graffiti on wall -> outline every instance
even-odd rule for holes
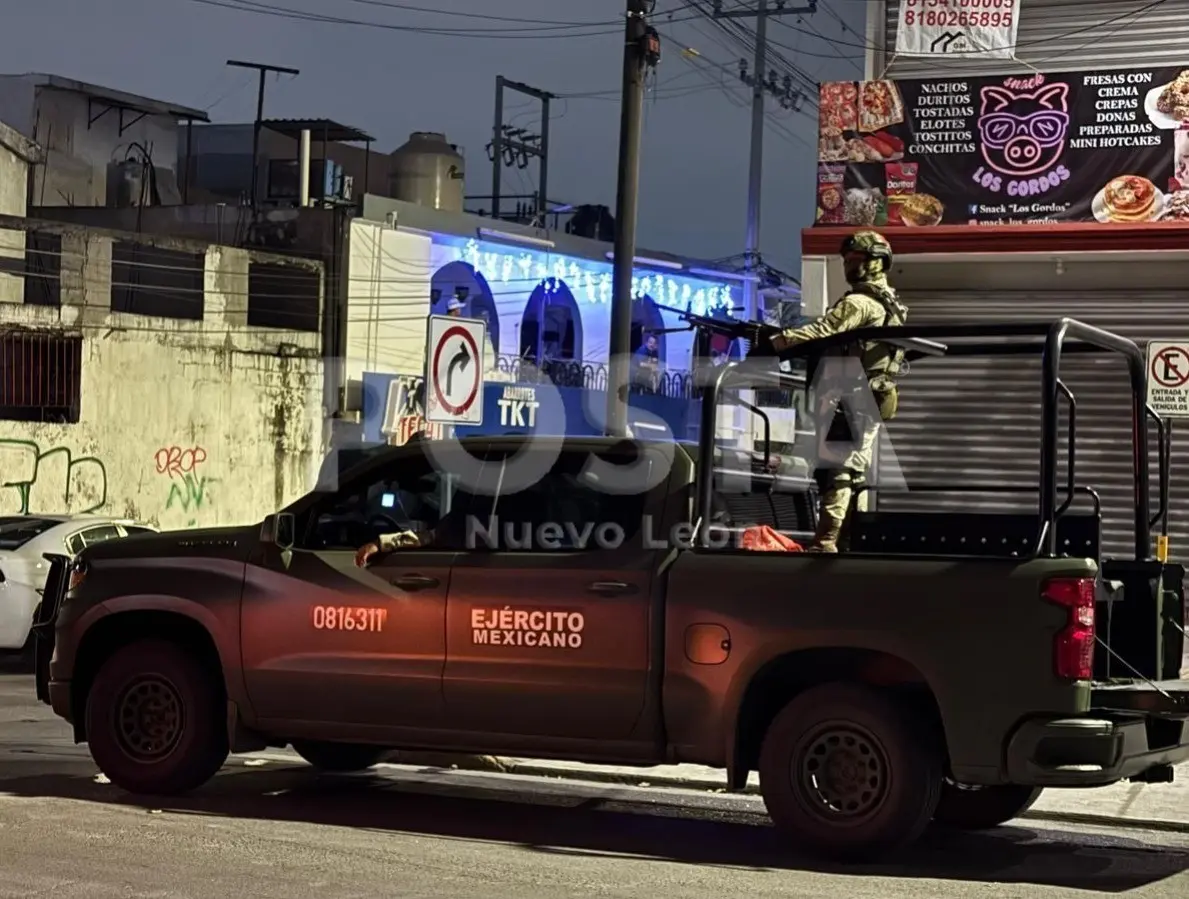
[[[107,504],[108,494],[107,472],[103,462],[95,456],[75,456],[67,446],[44,446],[35,441],[15,439],[0,439],[0,514],[83,514],[97,512]]]
[[[160,448],[154,455],[154,466],[157,474],[166,477],[169,484],[165,502],[165,512],[186,517],[185,527],[191,527],[197,523],[197,515],[212,505],[211,486],[218,483],[217,479],[206,474],[204,468],[208,458],[207,450],[200,446],[183,447],[174,445]]]

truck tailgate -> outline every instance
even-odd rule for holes
[[[1134,681],[1103,683],[1094,683],[1091,688],[1091,709],[1095,709],[1189,717],[1189,679],[1154,681]]]

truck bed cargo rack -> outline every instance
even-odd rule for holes
[[[1100,549],[1100,526],[1083,515],[1069,512],[1075,493],[1077,399],[1060,378],[1061,360],[1066,352],[1122,355],[1127,366],[1132,398],[1134,525],[1134,559],[1143,561],[1152,557],[1152,526],[1161,522],[1167,527],[1169,458],[1164,422],[1146,403],[1147,376],[1145,355],[1133,341],[1073,319],[1063,318],[1049,324],[1018,323],[983,325],[908,325],[903,327],[862,329],[799,344],[780,356],[782,360],[809,358],[811,369],[815,360],[855,342],[878,341],[903,347],[910,362],[934,357],[1041,356],[1041,451],[1037,514],[982,522],[955,518],[952,513],[858,513],[857,532],[866,552],[877,542],[886,547],[896,528],[903,528],[910,538],[894,541],[903,554],[910,540],[920,546],[940,544],[942,528],[967,539],[966,546],[990,547],[992,539],[1013,558],[1029,530],[1030,556],[1057,557],[1072,552],[1075,544],[1097,556]],[[707,384],[701,408],[700,458],[710,460],[718,404],[726,392],[752,388],[806,389],[805,380],[773,369],[773,359],[748,360],[723,366]],[[1069,404],[1068,482],[1060,504],[1057,473],[1060,406],[1063,400]],[[699,466],[695,520],[708,519],[714,503],[716,470],[712,464]],[[1160,438],[1159,511],[1151,514],[1148,422],[1155,422]],[[878,518],[890,514],[901,517],[879,525]],[[1063,517],[1073,523],[1058,525]]]

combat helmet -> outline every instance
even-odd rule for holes
[[[871,259],[883,259],[883,268],[885,272],[891,269],[893,260],[892,248],[888,240],[878,232],[869,230],[856,232],[844,240],[840,249],[840,253],[843,257],[855,253],[860,253]]]

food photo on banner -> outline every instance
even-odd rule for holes
[[[1072,222],[1131,223],[1189,220],[1189,68],[1157,68],[968,78],[823,83],[820,98],[816,225],[927,227],[942,224],[987,225]]]

